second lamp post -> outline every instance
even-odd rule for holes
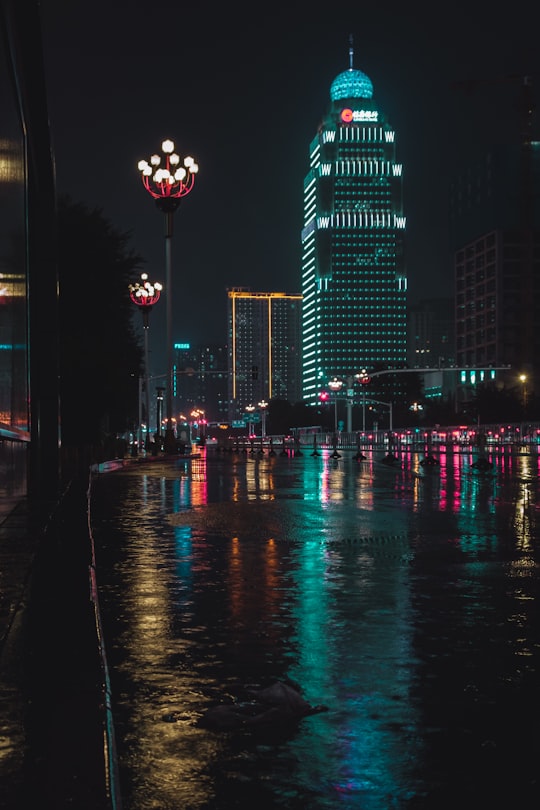
[[[268,401],[262,400],[257,404],[261,412],[261,438],[264,439],[266,435],[266,414],[267,416]]]
[[[141,283],[137,282],[128,286],[131,300],[139,308],[142,313],[143,319],[144,343],[145,373],[145,410],[146,432],[145,449],[149,450],[150,432],[149,380],[150,379],[149,368],[148,334],[149,324],[149,314],[153,306],[159,300],[162,288],[161,284],[157,282],[153,283],[148,281],[148,275],[144,273],[141,276]],[[141,425],[139,425],[139,447],[142,440]],[[159,421],[158,423],[158,434],[159,432]]]
[[[337,400],[338,391],[339,392],[343,386],[343,381],[336,378],[329,381],[328,386],[334,394],[334,404],[335,408],[334,417],[334,432],[337,433],[338,429],[338,423]]]

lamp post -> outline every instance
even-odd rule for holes
[[[144,345],[145,371],[145,399],[146,421],[146,436],[145,449],[148,449],[150,424],[149,395],[149,361],[148,342],[149,314],[154,304],[158,302],[162,289],[162,285],[158,282],[151,283],[148,279],[148,275],[144,272],[141,276],[141,283],[138,282],[128,285],[131,301],[140,309],[143,319]],[[139,425],[139,440],[142,440],[141,429],[141,425]]]
[[[336,434],[338,429],[337,398],[337,394],[341,389],[343,385],[343,381],[338,379],[335,377],[328,382],[328,386],[334,393],[334,404],[335,408],[334,419],[334,431]]]
[[[163,418],[163,387],[158,386],[156,389],[156,449],[161,449],[161,434]]]
[[[262,400],[257,404],[261,411],[261,438],[264,439],[266,435],[266,414],[269,403],[264,400]]]
[[[523,386],[522,391],[522,400],[523,416],[526,417],[527,407],[527,401],[528,397],[527,386],[527,375],[523,373],[518,377]]]
[[[205,418],[204,420],[205,411],[199,408],[194,408],[191,412],[192,423],[192,427],[197,429],[197,436],[200,444],[205,442],[202,441],[204,434],[204,430],[203,425],[207,424]]]
[[[352,433],[352,413],[354,394],[353,381],[353,377],[349,375],[346,382],[347,387],[346,392],[346,414],[347,420],[346,425],[346,429],[348,433]]]
[[[367,372],[367,371],[364,367],[360,372],[354,375],[356,380],[361,384],[362,388],[362,430],[365,434],[366,428],[366,387],[371,381],[371,379]]]
[[[173,375],[172,300],[172,265],[171,242],[173,234],[173,218],[182,198],[192,190],[198,166],[192,157],[185,157],[181,167],[179,155],[174,151],[174,141],[164,140],[161,146],[163,155],[152,154],[149,161],[141,160],[138,165],[144,187],[153,198],[158,208],[165,216],[166,305],[167,361],[166,415],[167,423],[165,437],[165,452],[170,453],[176,449],[172,419],[173,414],[172,395],[174,382]]]
[[[409,406],[409,410],[418,415],[422,413],[424,409],[422,404],[415,401]]]
[[[381,402],[378,404],[386,405],[389,409],[389,431],[392,435],[393,431],[393,403],[391,402]]]
[[[249,405],[245,407],[245,410],[248,415],[248,438],[250,437],[253,432],[253,428],[252,415],[253,414],[255,410],[255,406],[253,405]]]

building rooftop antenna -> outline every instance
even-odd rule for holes
[[[353,71],[353,57],[354,53],[353,42],[353,36],[351,33],[349,36],[349,69]]]

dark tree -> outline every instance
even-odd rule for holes
[[[144,260],[127,248],[131,234],[118,232],[107,220],[100,209],[91,209],[64,196],[59,199],[58,208],[61,427],[62,443],[68,446],[94,445],[102,443],[134,426],[138,420],[138,383],[142,362],[142,350],[133,324],[133,306],[129,297],[128,286],[140,273]]]
[[[486,424],[502,420],[512,422],[518,422],[524,418],[524,410],[520,396],[520,391],[516,389],[499,389],[493,386],[479,385],[468,403],[463,407],[462,412],[470,421],[477,421]]]
[[[267,424],[267,433],[276,435],[288,433],[292,427],[302,427],[306,426],[319,425],[323,427],[330,425],[331,418],[329,409],[325,408],[309,406],[302,402],[292,403],[285,400],[272,399],[269,404]]]

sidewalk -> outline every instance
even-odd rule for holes
[[[111,748],[107,734],[107,710],[106,679],[100,642],[99,620],[92,588],[92,544],[88,524],[87,481],[73,481],[58,504],[52,504],[39,515],[33,514],[27,502],[21,502],[0,525],[0,808],[7,810],[25,810],[38,807],[53,810],[121,810],[110,778]]]

